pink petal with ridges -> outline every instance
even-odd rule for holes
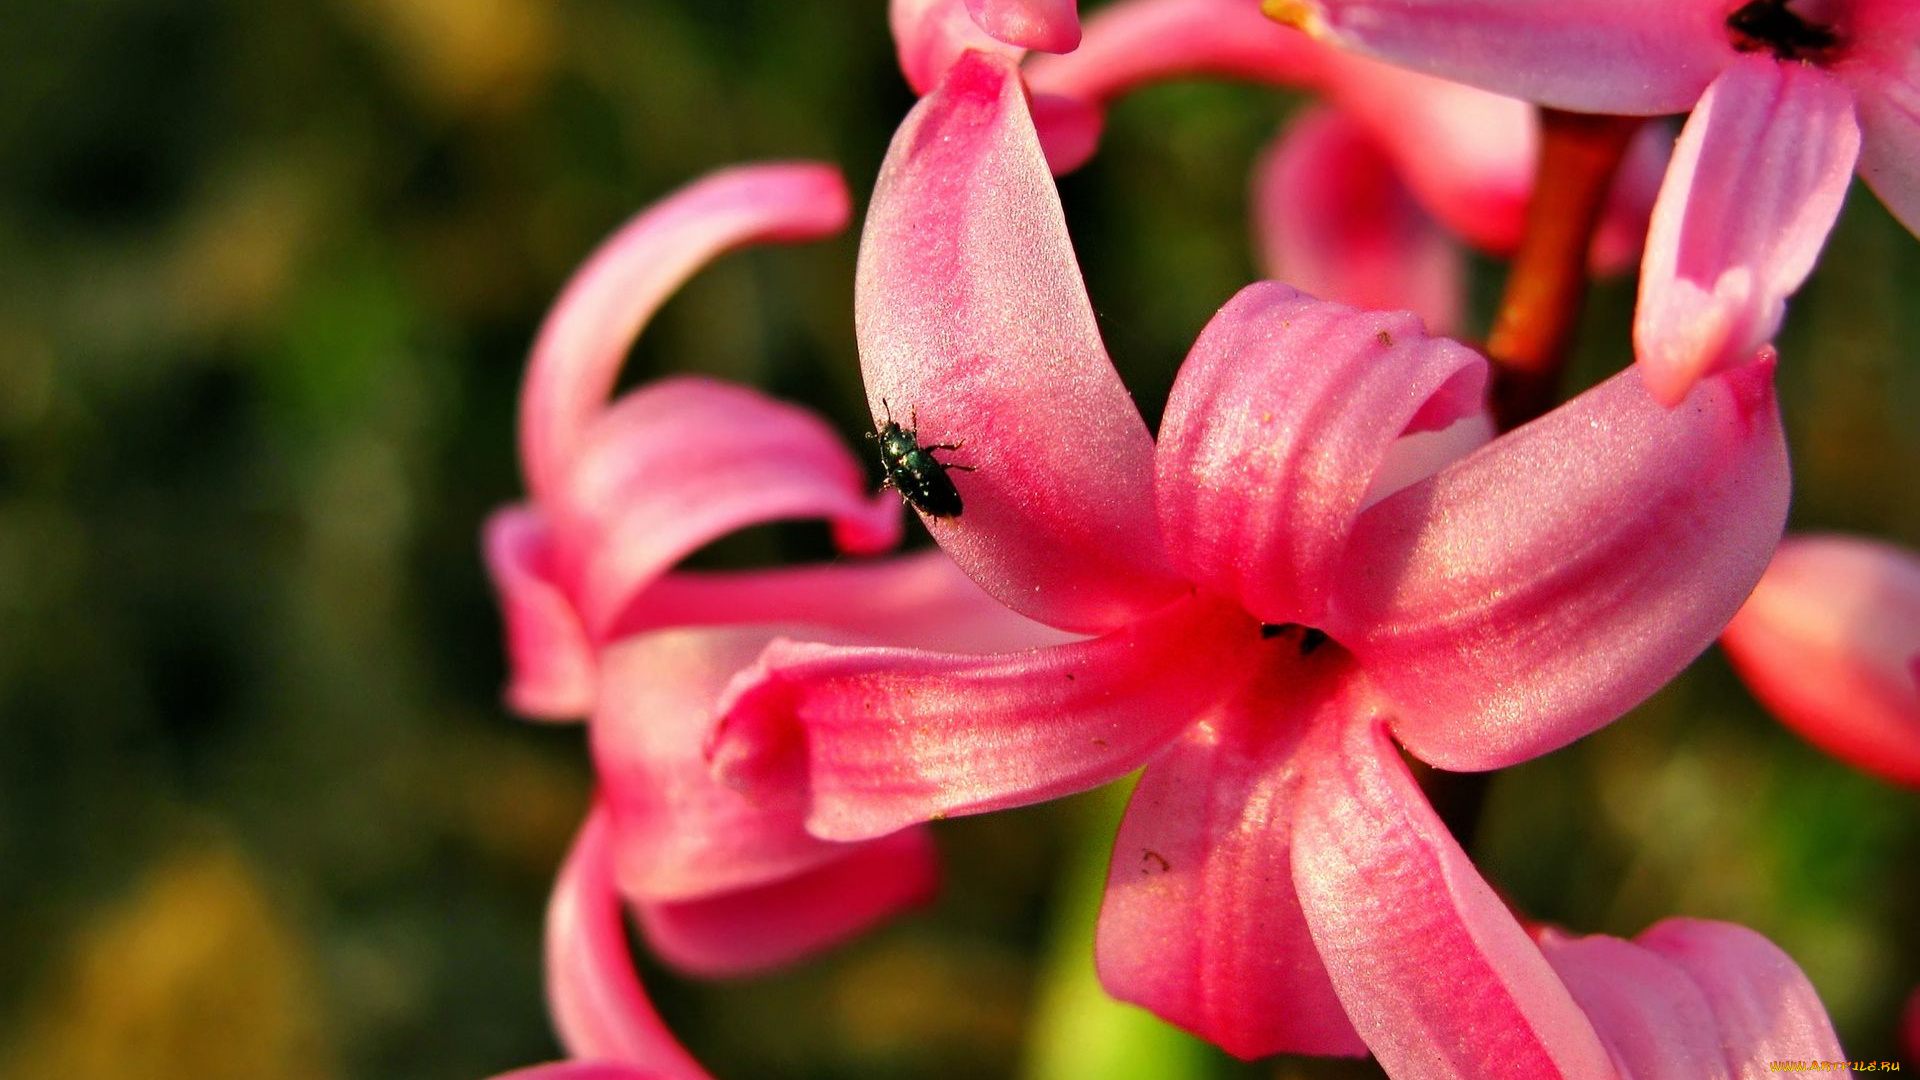
[[[1709,81],[1736,55],[1725,25],[1728,3],[1714,0],[1473,0],[1267,0],[1262,6],[1273,16],[1333,44],[1422,72],[1545,105],[1583,112],[1650,115],[1684,111],[1694,104]]]
[[[1634,330],[1636,355],[1657,398],[1675,405],[1699,377],[1747,361],[1775,335],[1784,316],[1786,298],[1805,280],[1838,215],[1861,146],[1850,90],[1819,68],[1749,55],[1731,66],[1709,89],[1685,125],[1652,216],[1643,265]]]
[[[1172,388],[1159,438],[1156,504],[1175,565],[1192,581],[1238,601],[1262,623],[1317,623],[1363,498],[1393,441],[1412,428],[1442,428],[1481,408],[1486,371],[1484,358],[1455,342],[1427,337],[1413,314],[1365,312],[1306,296],[1280,283],[1262,282],[1243,289],[1204,328]]]
[[[1465,255],[1414,202],[1389,161],[1368,134],[1346,114],[1320,107],[1300,112],[1264,154],[1254,173],[1253,216],[1264,273],[1313,295],[1367,309],[1414,311],[1434,333],[1450,333],[1459,325],[1465,296]]]
[[[1066,53],[1076,48],[1082,38],[1076,0],[966,0],[968,11],[983,30],[995,39],[1019,47],[1053,53]]]
[[[665,1080],[707,1080],[708,1075],[670,1033],[652,1007],[636,975],[627,942],[621,899],[614,887],[610,861],[610,827],[603,812],[590,812],[556,881],[546,921],[547,997],[561,1044],[573,1057],[642,1066]]]
[[[866,473],[837,434],[813,413],[740,386],[682,376],[654,383],[623,398],[593,424],[550,507],[557,567],[591,633],[600,638],[653,579],[682,558],[711,541],[743,527],[783,519],[826,518],[834,523],[836,540],[847,550],[872,553],[897,543],[900,527],[898,499],[887,491],[874,495]]]
[[[506,690],[507,705],[517,713],[534,719],[567,720],[583,718],[593,707],[596,677],[592,647],[571,603],[555,579],[548,530],[538,509],[523,505],[497,510],[483,526],[483,548],[486,564],[500,602],[507,641],[509,680]]]
[[[1336,997],[1293,892],[1290,848],[1296,789],[1303,762],[1297,751],[1305,730],[1326,707],[1345,708],[1324,694],[1336,681],[1323,676],[1292,687],[1283,678],[1216,711],[1151,763],[1133,793],[1114,847],[1095,949],[1102,982],[1108,991],[1247,1059],[1278,1053],[1361,1056],[1367,1052]]]
[[[1389,1075],[1437,1080],[1617,1080],[1595,1031],[1532,941],[1440,823],[1379,723],[1356,711],[1349,722],[1319,724],[1301,752],[1299,800],[1294,812],[1293,876],[1308,926],[1351,1022]]]
[[[1782,542],[1761,582],[1721,638],[1729,657],[1755,693],[1779,718],[1810,741],[1856,767],[1905,785],[1920,786],[1920,682],[1916,681],[1916,662],[1920,660],[1920,555],[1892,545],[1859,538],[1832,535],[1791,537]]]
[[[1355,653],[1381,690],[1395,702],[1393,731],[1415,756],[1446,769],[1501,768],[1557,748],[1612,721],[1670,679],[1710,643],[1756,583],[1780,535],[1788,499],[1788,469],[1771,380],[1772,364],[1762,362],[1706,380],[1675,410],[1658,404],[1632,368],[1365,512],[1355,532],[1325,630]]]
[[[1711,1009],[1700,986],[1659,954],[1632,943],[1604,935],[1569,937],[1550,929],[1536,935],[1543,952],[1619,1065],[1622,1077],[1631,1080],[1736,1080],[1742,1073],[1730,1071]]]
[[[1913,233],[1920,236],[1920,10],[1906,0],[1877,4],[1879,22],[1887,23],[1853,46],[1860,62],[1836,70],[1853,88],[1863,139],[1858,173],[1894,215]]]
[[[952,65],[969,49],[1000,54],[1016,61],[1024,54],[1024,48],[997,40],[982,29],[968,9],[970,0],[889,0],[889,22],[902,71],[914,93],[923,95],[931,92]]]
[[[536,499],[545,500],[568,467],[576,443],[613,388],[628,348],[653,313],[686,279],[721,252],[749,243],[799,241],[830,235],[844,228],[850,215],[849,197],[837,170],[814,163],[773,163],[728,169],[686,186],[640,213],[609,238],[573,276],[545,320],[534,345],[521,402],[520,437],[523,466]]]
[[[814,870],[749,889],[676,902],[639,902],[635,906],[645,941],[664,961],[689,974],[712,978],[751,974],[783,966],[842,943],[883,920],[932,901],[938,886],[937,853],[925,829],[909,829],[864,844],[841,846],[841,856]]]
[[[1803,972],[1783,951],[1758,933],[1736,924],[1672,917],[1639,934],[1635,943],[1665,958],[1699,985],[1717,1024],[1722,1046],[1728,1049],[1729,1066],[1743,1076],[1763,1062],[1777,1060],[1847,1061],[1820,997]],[[1851,1070],[1834,1070],[1837,1075],[1849,1075]]]
[[[1100,638],[1050,648],[979,657],[883,648],[839,648],[776,640],[755,667],[737,675],[721,702],[723,718],[711,748],[717,776],[769,803],[787,796],[804,804],[809,831],[826,839],[852,840],[878,836],[918,821],[1024,805],[1077,792],[1117,778],[1144,763],[1212,704],[1231,695],[1252,670],[1261,643],[1255,623],[1220,603],[1196,597]]]
[[[968,52],[902,125],[884,163],[866,223],[856,285],[856,326],[870,407],[876,419],[916,420],[922,444],[963,443],[943,456],[977,471],[949,473],[966,505],[959,517],[924,517],[937,540],[970,575],[1014,610],[1065,629],[1098,632],[1155,609],[1178,595],[1179,583],[1165,570],[1151,505],[1152,439],[1104,350],[1070,244],[1060,203],[1033,128],[1018,75],[1006,60]]]

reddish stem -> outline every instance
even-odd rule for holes
[[[1588,254],[1618,167],[1642,119],[1542,109],[1540,159],[1521,246],[1515,258],[1486,348],[1494,364],[1492,399],[1495,418],[1503,432],[1539,416],[1556,404],[1562,373],[1586,291]]]

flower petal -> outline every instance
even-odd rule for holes
[[[1860,6],[1855,18],[1863,23],[1871,9],[1875,32],[1862,36],[1850,45],[1859,62],[1838,72],[1853,85],[1864,138],[1859,174],[1891,211],[1911,231],[1920,236],[1920,13],[1910,4],[1894,1]]]
[[[968,11],[984,31],[997,40],[1025,48],[1054,53],[1066,53],[1077,47],[1081,39],[1081,30],[1077,11],[1077,0],[967,0]]]
[[[1636,354],[1657,397],[1671,406],[1702,375],[1746,361],[1779,330],[1787,297],[1805,280],[1838,215],[1861,146],[1851,93],[1842,82],[1818,68],[1753,55],[1734,64],[1712,84],[1683,129],[1653,213],[1643,265],[1634,330]]]
[[[1635,944],[1603,934],[1572,938],[1546,929],[1536,935],[1543,952],[1620,1066],[1621,1076],[1633,1080],[1733,1080],[1742,1074],[1730,1070],[1713,1014],[1699,986],[1662,956]]]
[[[1017,61],[1024,53],[1024,48],[996,39],[984,30],[968,9],[975,0],[889,0],[889,21],[902,71],[914,93],[923,95],[932,91],[951,66],[969,49],[1000,54]]]
[[[547,915],[546,936],[547,994],[559,1040],[572,1056],[642,1066],[665,1080],[707,1080],[707,1075],[666,1028],[648,1000],[636,976],[626,937],[621,900],[614,887],[610,861],[610,826],[605,814],[597,809],[589,814],[557,879]]]
[[[1149,83],[1194,76],[1222,77],[1292,86],[1315,85],[1333,52],[1262,18],[1254,4],[1235,0],[1125,0],[1105,6],[1088,18],[1081,47],[1066,56],[1032,56],[1023,70],[1032,91],[1080,100],[1103,108],[1124,93]]]
[[[710,749],[717,776],[754,797],[772,801],[798,791],[806,806],[808,830],[825,839],[852,840],[878,836],[918,821],[1028,804],[1091,788],[1139,767],[1212,703],[1231,693],[1252,669],[1260,634],[1244,616],[1196,596],[1101,638],[1038,650],[978,657],[883,648],[848,649],[775,640],[754,668],[740,673],[721,698],[722,719]]]
[[[1920,786],[1920,555],[1891,545],[1858,538],[1833,535],[1792,537],[1782,542],[1758,587],[1721,637],[1730,659],[1762,702],[1788,725],[1815,744],[1859,768],[1902,784]]]
[[[1583,112],[1647,115],[1686,111],[1717,72],[1736,55],[1725,25],[1726,4],[1705,0],[1489,0],[1264,0],[1263,9],[1273,18],[1334,44],[1411,69],[1545,105]]]
[[[1826,1010],[1813,986],[1794,962],[1775,945],[1753,930],[1730,923],[1671,917],[1637,936],[1636,943],[1662,956],[1686,973],[1701,989],[1716,1021],[1722,1046],[1728,1049],[1728,1066],[1741,1076],[1761,1061],[1794,1059],[1839,1062],[1846,1060]]]
[[[898,498],[887,492],[872,496],[867,476],[840,438],[815,414],[743,387],[685,376],[654,383],[628,395],[594,423],[550,508],[557,566],[590,632],[602,639],[638,594],[658,575],[686,555],[734,529],[775,520],[814,517],[831,518],[841,547],[862,552],[880,551],[899,540]]]
[[[544,1064],[497,1075],[493,1080],[670,1080],[670,1074],[614,1063],[569,1061]]]
[[[1362,501],[1392,442],[1410,429],[1442,428],[1481,407],[1486,368],[1484,359],[1458,343],[1425,337],[1419,319],[1408,313],[1373,313],[1313,299],[1277,282],[1262,282],[1246,287],[1207,324],[1175,381],[1163,419],[1158,451],[1157,504],[1173,561],[1190,580],[1238,601],[1264,623],[1317,623]]]
[[[1394,704],[1394,733],[1417,757],[1443,768],[1476,770],[1506,766],[1559,747],[1613,720],[1671,678],[1711,642],[1757,581],[1781,532],[1788,498],[1788,466],[1767,361],[1701,382],[1680,408],[1668,410],[1652,399],[1633,368],[1365,512],[1355,533],[1325,630],[1354,653]]]
[[[840,846],[841,856],[811,871],[745,890],[681,901],[636,903],[636,910],[646,942],[662,959],[690,975],[724,977],[753,973],[788,964],[846,941],[882,920],[933,900],[938,884],[937,853],[925,829],[909,829],[864,844]]]
[[[522,504],[494,512],[483,527],[484,558],[499,598],[506,631],[509,675],[506,697],[510,709],[530,718],[557,720],[583,718],[593,707],[596,677],[592,647],[572,605],[554,578],[548,529],[539,509]]]
[[[1487,1080],[1614,1080],[1615,1074],[1594,1030],[1537,948],[1435,816],[1378,720],[1356,710],[1347,722],[1318,724],[1301,754],[1299,801],[1295,811],[1293,873],[1308,926],[1353,1025],[1390,1076]]]
[[[1364,1056],[1368,1051],[1348,1022],[1307,928],[1293,886],[1290,848],[1301,737],[1327,702],[1319,678],[1308,686],[1255,693],[1228,704],[1193,728],[1148,766],[1130,801],[1115,844],[1100,920],[1096,952],[1101,979],[1108,991],[1247,1059],[1278,1053]]]
[[[1253,206],[1256,231],[1265,273],[1316,296],[1367,309],[1414,311],[1434,333],[1450,333],[1459,325],[1465,296],[1465,256],[1413,201],[1386,156],[1350,116],[1327,108],[1312,108],[1299,113],[1263,157],[1255,172]]]
[[[534,344],[521,404],[521,452],[529,486],[537,499],[545,499],[565,471],[577,440],[610,394],[628,347],[659,306],[692,274],[723,251],[748,243],[799,241],[830,235],[844,228],[850,215],[849,197],[838,172],[828,165],[794,162],[744,166],[718,172],[685,187],[638,214],[607,240],[571,279],[547,317]]]
[[[1094,632],[1122,624],[1175,598],[1180,586],[1164,569],[1151,506],[1152,440],[1106,355],[1070,245],[1060,204],[1033,129],[1018,74],[1006,60],[970,52],[951,69],[942,86],[918,105],[896,135],[877,185],[865,228],[856,287],[856,323],[870,406],[875,415],[917,425],[921,444],[965,444],[947,458],[976,471],[950,474],[966,504],[962,515],[926,518],[929,529],[963,569],[1014,610],[1065,629]]]

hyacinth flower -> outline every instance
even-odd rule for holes
[[[1248,1058],[1271,1053],[1378,1054],[1389,1070],[1415,1076],[1421,1058],[1518,1077],[1602,1074],[1605,1052],[1543,958],[1434,815],[1395,745],[1442,769],[1498,769],[1562,746],[1616,718],[1704,650],[1758,579],[1783,525],[1788,472],[1766,363],[1704,381],[1682,410],[1661,409],[1630,369],[1540,420],[1463,456],[1456,430],[1482,431],[1485,360],[1460,344],[1426,337],[1414,315],[1357,312],[1268,282],[1244,289],[1203,330],[1175,384],[1156,444],[1106,356],[1014,64],[977,51],[960,59],[897,133],[870,207],[857,279],[856,323],[870,405],[916,408],[923,442],[965,442],[964,514],[926,520],[938,543],[985,589],[1020,614],[1091,639],[990,657],[775,641],[730,687],[711,751],[719,775],[762,800],[791,800],[816,836],[847,841],[883,836],[922,820],[1027,804],[1091,787],[1146,766],[1117,838],[1097,939],[1098,966],[1107,989]]]
[[[1266,12],[1321,39],[1410,68],[1563,109],[1645,116],[1691,110],[1656,205],[1643,266],[1635,328],[1636,353],[1657,396],[1672,404],[1703,374],[1743,362],[1778,331],[1787,297],[1806,279],[1835,221],[1854,168],[1909,230],[1920,231],[1920,8],[1905,0],[1683,0],[1643,3],[1589,2],[1542,4],[1527,0],[1266,0]]]
[[[654,950],[683,970],[711,975],[749,971],[795,959],[932,895],[937,872],[930,840],[918,831],[851,846],[808,836],[793,813],[768,813],[712,781],[701,750],[713,700],[730,675],[778,632],[836,640],[897,640],[961,649],[1037,639],[937,553],[857,565],[700,574],[670,571],[683,556],[738,528],[787,518],[826,518],[844,549],[873,552],[899,538],[900,502],[889,492],[874,498],[865,472],[833,430],[812,414],[741,387],[687,377],[658,382],[607,402],[623,357],[647,318],[679,283],[717,252],[755,240],[809,238],[841,229],[848,215],[847,193],[833,169],[780,163],[724,171],[668,197],[617,232],[571,281],[537,337],[524,392],[521,439],[531,503],[498,512],[486,526],[486,554],[503,602],[512,668],[507,700],[521,713],[552,719],[591,716],[589,739],[617,853],[617,872]]]
[[[1548,927],[1534,931],[1536,946],[1551,970],[1543,981],[1522,991],[1573,999],[1617,1071],[1596,1074],[1615,1080],[1663,1080],[1668,1077],[1739,1076],[1767,1059],[1845,1060],[1824,1007],[1803,972],[1766,938],[1734,924],[1670,918],[1629,941],[1598,935],[1573,937]],[[555,885],[547,920],[548,998],[561,1040],[575,1061],[516,1071],[497,1080],[707,1080],[708,1074],[670,1032],[651,1004],[634,970],[624,934],[621,899],[610,868],[613,854],[608,817],[600,810],[589,816]],[[1416,1064],[1388,1068],[1398,1080],[1449,1076],[1486,1076],[1498,1073],[1460,1072],[1415,1058]]]
[[[1805,535],[1783,540],[1756,590],[1722,635],[1722,644],[1735,667],[1762,703],[1800,736],[1851,765],[1897,783],[1920,787],[1920,555],[1888,543],[1841,535]]]

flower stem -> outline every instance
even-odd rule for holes
[[[1496,422],[1504,432],[1539,416],[1556,404],[1561,378],[1586,290],[1588,254],[1618,167],[1641,122],[1641,118],[1583,114],[1544,108],[1540,110],[1541,139],[1539,164],[1522,243],[1514,261],[1486,348],[1494,367],[1492,398]]]

